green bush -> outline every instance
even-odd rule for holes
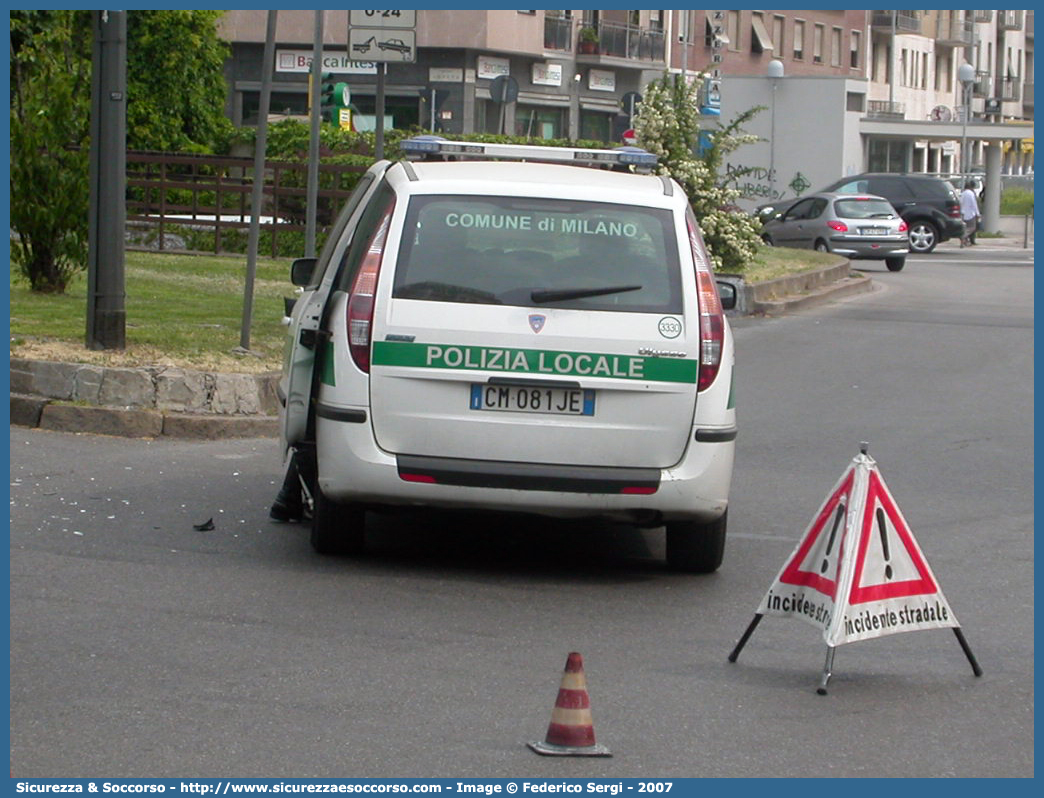
[[[1005,215],[1033,216],[1034,196],[1033,191],[1023,188],[1013,187],[1003,191],[1001,198],[1000,214]]]

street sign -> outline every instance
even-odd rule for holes
[[[416,23],[416,10],[350,10],[349,27],[384,28],[414,28]]]
[[[517,80],[508,75],[501,75],[492,80],[489,91],[492,101],[499,104],[515,102],[518,96],[519,86]]]
[[[349,56],[355,60],[379,62],[412,63],[416,57],[416,34],[414,30],[398,29],[390,30],[378,28],[361,28],[351,27],[349,31]]]

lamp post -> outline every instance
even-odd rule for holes
[[[776,192],[775,187],[775,143],[776,133],[775,129],[776,109],[776,95],[779,83],[784,74],[784,63],[776,58],[768,62],[767,73],[772,89],[772,95],[770,109],[770,160],[769,167],[770,199],[774,201]]]
[[[975,68],[965,61],[958,69],[958,79],[962,88],[962,137],[960,159],[962,182],[968,170],[966,150],[967,146],[967,124],[971,111],[970,102],[971,89],[975,78]]]

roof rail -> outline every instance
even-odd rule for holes
[[[484,160],[512,160],[627,169],[632,166],[634,172],[650,174],[658,162],[657,155],[636,147],[624,146],[608,149],[581,148],[451,141],[435,135],[419,135],[401,141],[399,145],[407,160],[461,160],[466,158]]]

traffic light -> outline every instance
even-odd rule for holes
[[[336,103],[335,105],[336,87],[333,73],[322,73],[320,85],[320,105],[321,117],[326,120],[333,122],[336,115]]]

